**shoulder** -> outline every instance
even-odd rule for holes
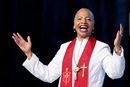
[[[96,42],[96,48],[101,49],[106,48],[110,50],[110,46],[106,43],[98,40]]]
[[[103,52],[111,52],[111,50],[108,44],[104,42],[97,40],[96,39],[96,43],[93,51],[93,55],[101,55],[105,53]]]
[[[65,52],[68,46],[71,41],[67,41],[69,42],[65,42],[60,45],[60,50],[59,48],[58,53],[62,54],[63,53]]]
[[[60,47],[63,48],[69,47],[67,46],[73,41],[69,41],[67,42],[62,43]]]
[[[98,40],[96,41],[96,45],[103,46],[110,46],[106,43]]]

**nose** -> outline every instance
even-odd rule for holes
[[[87,20],[86,19],[82,19],[81,23],[87,23]]]

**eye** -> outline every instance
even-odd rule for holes
[[[83,18],[79,18],[76,20],[81,20]]]
[[[91,21],[91,19],[89,18],[87,18],[85,19]]]

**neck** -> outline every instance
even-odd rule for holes
[[[82,42],[85,38],[89,38],[87,37],[78,37],[78,40]]]

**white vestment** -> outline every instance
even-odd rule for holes
[[[105,75],[105,72],[111,79],[115,79],[120,78],[123,76],[125,68],[125,64],[124,51],[122,47],[121,46],[122,51],[121,56],[118,56],[113,49],[113,54],[111,54],[111,52],[110,48],[107,44],[97,40],[96,43],[95,47],[91,56],[88,68],[89,68],[88,77],[88,87],[102,87]],[[41,62],[40,61],[38,57],[33,53],[31,58],[29,61],[27,58],[23,64],[23,65],[26,69],[36,77],[45,82],[47,82],[51,83],[57,79],[61,76],[62,66],[62,61],[64,57],[64,55],[66,51],[67,47],[71,41],[69,42],[67,42],[61,45],[60,49],[58,51],[55,56],[52,60],[48,65],[45,65]],[[74,53],[73,55],[75,55],[75,59],[73,56],[72,63],[72,69],[74,69],[75,65],[74,59],[78,64],[78,61],[82,53],[87,41],[88,41],[88,38],[86,38],[81,42],[80,42],[77,37],[76,41]],[[74,86],[74,82],[75,74],[73,70],[72,83],[72,87]],[[61,87],[60,86],[61,77],[59,80],[59,86],[57,87]],[[81,45],[81,49],[80,47]]]

